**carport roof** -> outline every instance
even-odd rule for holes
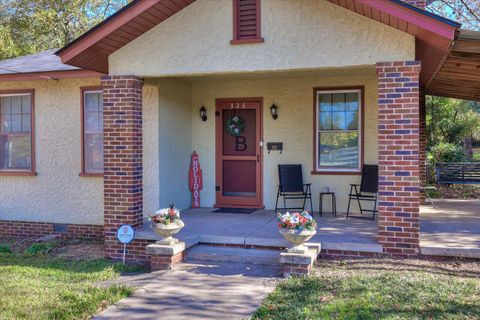
[[[455,98],[480,101],[480,31],[461,30],[459,35],[453,43],[448,54],[426,87],[426,92],[431,95],[451,97]]]

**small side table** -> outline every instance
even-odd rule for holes
[[[331,196],[332,211],[332,215],[337,216],[336,205],[336,200],[335,193],[333,192],[320,192],[319,197],[319,212],[320,216],[323,216],[323,196]]]

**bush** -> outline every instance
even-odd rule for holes
[[[434,164],[441,162],[460,162],[465,161],[464,151],[462,147],[454,144],[448,143],[441,143],[431,148],[432,162]]]
[[[0,256],[3,255],[8,255],[12,253],[11,248],[7,245],[0,244]]]
[[[55,244],[51,243],[37,243],[33,244],[25,250],[25,253],[29,255],[32,255],[45,254],[49,252],[53,249],[55,248]]]

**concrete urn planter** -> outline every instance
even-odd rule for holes
[[[316,234],[316,230],[307,230],[305,229],[300,231],[298,230],[284,229],[280,229],[279,232],[286,240],[293,244],[293,247],[292,247],[287,251],[292,252],[302,252],[306,251],[306,247],[302,245],[308,241]]]
[[[179,242],[178,241],[178,240],[172,237],[174,235],[180,231],[184,226],[184,222],[181,220],[177,220],[174,222],[169,224],[155,223],[153,222],[150,224],[150,228],[159,235],[163,237],[165,239],[158,241],[157,242],[157,243],[162,244],[166,244],[171,245]]]

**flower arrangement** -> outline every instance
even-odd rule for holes
[[[240,135],[240,134],[244,132],[245,125],[244,120],[244,119],[236,115],[234,115],[227,118],[225,124],[225,128],[230,135],[235,137]]]
[[[177,221],[180,220],[180,211],[172,204],[168,208],[164,208],[157,211],[153,214],[148,215],[148,221],[150,221],[156,224],[161,224],[168,225]]]
[[[311,231],[315,231],[317,224],[311,215],[308,212],[304,211],[302,212],[295,212],[291,213],[287,212],[283,214],[279,213],[277,214],[278,226],[280,229],[284,229],[300,231],[305,230]]]

